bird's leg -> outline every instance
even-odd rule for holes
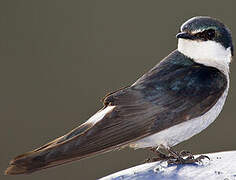
[[[146,159],[145,162],[153,162],[163,160],[168,160],[169,158],[168,151],[166,150],[167,148],[165,146],[161,145],[161,146],[149,148],[148,149],[154,153],[155,153],[156,157]],[[165,152],[162,151],[164,150]]]
[[[152,148],[152,150],[150,151],[152,151],[162,159],[167,159],[168,158],[168,154],[166,153],[168,153],[165,148],[159,147],[159,146],[156,148]],[[163,151],[164,149],[164,153]]]

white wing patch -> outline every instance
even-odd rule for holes
[[[113,110],[116,106],[107,106],[106,108],[99,111],[91,117],[90,117],[86,123],[90,123],[95,124],[101,120],[102,120],[105,115]]]

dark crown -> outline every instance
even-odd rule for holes
[[[233,56],[234,47],[233,46],[232,37],[229,29],[222,23],[218,20],[210,17],[199,16],[190,19],[184,23],[181,27],[181,32],[185,32],[189,33],[196,32],[198,32],[193,35],[194,37],[194,39],[206,41],[208,40],[212,40],[217,42],[219,43],[226,48],[231,48],[231,52]]]

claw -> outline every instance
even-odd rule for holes
[[[207,156],[205,155],[201,155],[195,159],[197,162],[202,162],[203,159],[207,158],[209,160],[211,159]]]
[[[193,160],[194,158],[195,157],[191,154],[192,155],[187,156],[186,160]]]

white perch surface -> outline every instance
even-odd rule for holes
[[[211,160],[205,159],[201,163],[195,164],[173,165],[169,165],[165,162],[160,161],[151,163],[147,163],[134,167],[109,175],[100,179],[101,180],[157,180],[161,179],[168,180],[189,180],[187,179],[196,180],[236,180],[236,151],[230,151],[226,152],[222,152],[206,154]],[[194,156],[197,157],[197,155]]]

